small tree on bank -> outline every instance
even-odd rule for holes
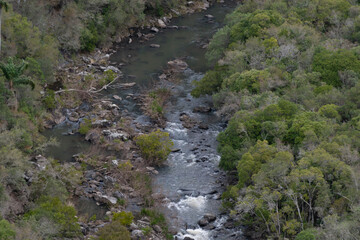
[[[158,166],[162,164],[167,158],[171,151],[171,147],[173,146],[173,143],[169,137],[169,133],[163,132],[159,130],[158,130],[148,134],[141,135],[136,138],[136,144],[138,145],[143,156],[151,165],[155,165]]]
[[[17,64],[14,60],[14,59],[10,57],[7,61],[6,63],[0,63],[0,69],[2,72],[9,86],[9,90],[12,92],[14,100],[14,107],[16,111],[17,109],[17,104],[18,106],[16,92],[14,88],[15,86],[20,85],[30,85],[33,90],[35,88],[35,84],[31,79],[30,77],[22,75],[27,67],[27,63],[23,60],[19,63]]]

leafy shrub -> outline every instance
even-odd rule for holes
[[[153,114],[159,115],[162,116],[163,114],[163,109],[159,103],[155,98],[151,103],[150,105],[152,113]]]
[[[106,70],[104,73],[104,77],[100,79],[99,84],[100,88],[101,87],[105,85],[108,84],[113,81],[116,77],[117,75],[114,71],[110,70]]]
[[[4,220],[0,220],[0,239],[5,240],[11,240],[15,239],[15,232],[12,226],[7,220],[3,219]]]
[[[169,233],[167,222],[164,215],[161,213],[155,210],[151,209],[143,208],[140,213],[142,216],[146,216],[150,218],[150,222],[151,226],[157,225],[161,227],[164,235],[165,235],[166,239],[173,239],[173,235]]]
[[[243,72],[241,73],[238,72],[232,75],[228,78],[224,80],[222,84],[223,88],[229,88],[231,91],[238,92],[244,89],[248,89],[247,90],[252,93],[256,93],[260,92],[260,86],[265,83],[270,76],[270,73],[266,70],[259,70],[251,69],[253,70]]]
[[[104,227],[99,230],[97,234],[98,236],[97,240],[130,240],[131,238],[130,232],[118,221],[114,221],[109,224],[105,225]]]
[[[195,97],[199,97],[202,95],[211,94],[216,92],[220,90],[224,78],[225,78],[229,75],[227,66],[216,66],[214,70],[211,70],[207,72],[203,78],[199,81],[194,82],[195,88],[192,90],[191,95]]]
[[[245,42],[248,38],[259,36],[263,34],[265,29],[270,27],[272,25],[279,26],[285,21],[282,17],[277,11],[269,10],[258,10],[254,12],[249,14],[244,14],[239,16],[239,21],[233,26],[231,28],[230,34],[232,42],[241,41]]]
[[[56,107],[55,92],[52,90],[47,90],[46,95],[43,100],[43,102],[46,108],[52,110],[50,109],[55,109]]]
[[[133,212],[129,212],[121,211],[123,212],[115,213],[113,215],[113,221],[117,221],[121,223],[122,225],[126,226],[130,226],[130,225],[133,221],[134,217],[132,213]]]
[[[35,220],[39,222],[44,221],[50,221],[54,222],[58,229],[53,235],[59,237],[74,237],[80,235],[80,227],[77,222],[78,221],[76,217],[76,211],[74,207],[68,206],[61,202],[59,198],[44,197],[39,200],[39,205],[24,215],[25,219],[35,218]]]
[[[82,31],[80,38],[81,50],[87,52],[92,52],[95,48],[98,43],[99,39],[97,31],[94,25],[91,25],[90,28],[84,28]]]
[[[341,117],[337,110],[338,108],[338,106],[333,104],[330,104],[322,106],[319,110],[320,115],[325,117],[327,118],[334,119],[338,121],[340,121]]]
[[[317,239],[316,234],[316,230],[314,229],[308,229],[304,230],[298,234],[296,235],[295,240],[315,240]]]
[[[91,120],[89,119],[84,119],[84,122],[80,124],[79,133],[85,135],[90,131],[92,124]]]
[[[224,52],[227,47],[229,42],[230,33],[230,29],[228,26],[224,26],[226,27],[219,29],[216,34],[212,38],[206,53],[206,58],[212,63],[218,60],[223,56]]]
[[[136,143],[139,147],[142,154],[147,161],[151,164],[155,165],[159,165],[163,163],[167,158],[171,151],[171,147],[173,146],[173,143],[169,137],[169,134],[165,132],[160,132],[162,131],[158,130],[148,134],[141,135],[136,138]]]

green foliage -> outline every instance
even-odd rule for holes
[[[130,240],[131,238],[130,232],[118,221],[114,221],[106,225],[100,229],[97,233],[97,240]]]
[[[261,71],[253,69],[252,70],[243,72],[241,73],[238,72],[232,75],[228,78],[223,81],[222,86],[224,88],[229,88],[231,91],[238,92],[245,89],[252,93],[256,93],[260,92],[260,85],[262,85],[262,83],[266,82],[269,77],[270,77],[270,73],[268,71],[264,70]]]
[[[92,125],[92,121],[89,119],[84,119],[84,122],[80,124],[79,133],[85,135],[91,130]]]
[[[169,137],[169,134],[165,132],[161,132],[160,129],[149,134],[144,134],[137,137],[136,138],[136,143],[139,147],[141,152],[144,157],[150,164],[157,165],[161,165],[167,158],[171,151],[171,147],[173,146],[173,143]]]
[[[295,240],[315,240],[317,239],[316,234],[316,230],[312,229],[309,229],[305,230],[296,235],[296,236]]]
[[[41,33],[38,28],[33,26],[26,18],[10,10],[4,14],[3,25],[4,47],[2,48],[4,56],[15,56],[21,59],[32,58],[37,61],[45,78],[46,82],[52,82],[54,79],[54,71],[57,65],[59,57],[58,45],[56,40],[52,36]],[[31,67],[35,66],[31,60]]]
[[[244,14],[240,14],[237,12],[235,12],[236,16],[233,16],[233,18],[237,18],[236,24],[234,24],[231,28],[230,34],[232,42],[241,41],[245,42],[248,38],[259,36],[263,34],[266,28],[268,28],[273,25],[277,26],[281,25],[284,21],[282,17],[278,12],[270,10],[258,10],[252,13]]]
[[[83,30],[80,37],[80,42],[81,46],[80,48],[82,51],[91,52],[95,49],[96,45],[97,44],[99,40],[99,36],[98,35],[97,30],[94,24],[91,24],[89,28],[87,28],[83,29]]]
[[[218,66],[214,68],[216,69],[214,70],[208,71],[206,74],[200,81],[194,82],[195,88],[192,90],[191,95],[195,97],[199,97],[202,95],[211,94],[219,90],[220,90],[223,79],[228,76],[228,74],[227,67],[222,67]]]
[[[110,82],[114,81],[117,75],[114,71],[110,70],[106,70],[104,73],[104,77],[100,79],[98,85],[101,87],[105,85],[110,83]]]
[[[211,40],[207,51],[206,54],[206,58],[212,63],[218,60],[222,57],[225,50],[226,49],[229,42],[230,33],[230,29],[227,25],[225,27],[218,30]]]
[[[226,130],[217,136],[221,158],[219,166],[226,170],[237,170],[238,180],[236,186],[229,186],[227,191],[223,194],[223,206],[232,209],[230,213],[251,231],[263,232],[263,239],[349,239],[359,234],[358,221],[354,214],[359,198],[356,188],[358,179],[354,174],[359,167],[358,161],[360,101],[359,66],[360,52],[356,42],[351,43],[344,39],[356,40],[360,24],[358,17],[360,12],[359,3],[345,0],[297,1],[274,0],[270,1],[256,1],[246,0],[233,13],[227,16],[227,23],[218,37],[212,40],[218,51],[209,48],[208,56],[213,55],[219,66],[226,70],[226,74],[220,75],[218,69],[213,69],[200,81],[195,83],[194,96],[205,94],[214,94],[215,105],[219,108],[218,114],[229,120]],[[230,38],[228,38],[226,29],[230,29]]]
[[[47,109],[51,110],[56,108],[56,104],[55,93],[53,90],[48,90],[47,89],[46,94],[43,100],[44,105]]]
[[[76,214],[76,210],[72,206],[68,206],[61,202],[59,198],[46,197],[39,200],[39,205],[24,215],[25,219],[29,219],[34,218],[39,224],[43,221],[48,221],[52,222],[60,229],[53,235],[59,237],[77,237],[80,233],[80,228],[77,222]]]
[[[313,71],[321,72],[321,79],[329,85],[336,87],[340,87],[346,85],[340,80],[339,72],[347,70],[351,70],[358,74],[360,73],[360,61],[359,57],[353,52],[355,51],[347,50],[331,51],[323,49],[318,49],[314,56],[314,60],[312,65],[313,67]]]
[[[151,232],[152,229],[149,227],[144,227],[146,228],[142,228],[142,230],[145,236],[149,236]]]
[[[116,213],[113,214],[113,221],[119,221],[122,225],[126,226],[130,226],[133,221],[134,217],[132,213],[131,212],[127,212],[123,211],[122,212]]]
[[[172,233],[171,235],[168,229],[167,222],[163,214],[155,210],[146,208],[143,208],[140,213],[142,216],[146,216],[150,218],[150,222],[151,226],[157,225],[161,227],[166,238],[167,239],[171,240],[173,237]]]
[[[33,89],[35,88],[35,84],[31,79],[26,76],[23,75],[24,72],[27,66],[27,63],[23,60],[19,63],[15,63],[17,62],[16,58],[15,60],[11,57],[9,57],[6,63],[2,63],[0,64],[0,68],[2,71],[6,79],[9,83],[11,90],[14,86],[23,84],[26,85],[30,85]]]
[[[330,119],[334,119],[338,121],[342,120],[341,119],[341,117],[339,113],[338,112],[338,106],[334,104],[330,104],[322,106],[319,110],[320,115]]]
[[[12,225],[7,221],[3,219],[4,220],[0,220],[0,239],[7,240],[11,240],[15,239],[15,231]]]

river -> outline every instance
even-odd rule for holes
[[[211,98],[205,97],[194,99],[190,94],[193,87],[192,82],[201,79],[209,67],[205,58],[206,49],[202,47],[222,25],[225,15],[234,9],[235,3],[228,1],[224,3],[217,3],[206,11],[176,18],[169,23],[178,28],[162,29],[152,40],[145,42],[139,42],[135,39],[131,44],[120,44],[109,60],[116,66],[121,66],[121,70],[124,74],[123,82],[137,82],[137,87],[125,90],[113,89],[104,94],[111,96],[115,94],[123,99],[113,101],[123,109],[127,109],[129,115],[142,124],[150,124],[149,119],[142,115],[140,108],[135,101],[128,97],[139,92],[158,81],[158,77],[166,66],[167,62],[176,58],[182,58],[188,63],[189,67],[184,73],[179,83],[172,87],[173,96],[166,107],[166,115],[167,122],[164,130],[168,132],[175,145],[180,151],[171,153],[165,167],[158,169],[160,173],[153,178],[153,192],[162,193],[167,201],[157,206],[166,215],[172,228],[177,230],[176,238],[201,240],[214,239],[243,239],[241,230],[228,225],[228,218],[221,208],[221,201],[220,196],[224,189],[226,174],[218,168],[220,157],[216,151],[217,144],[216,137],[219,132],[223,130],[222,122],[213,111],[202,113],[193,111],[196,106],[210,107],[212,103]],[[71,136],[61,134],[68,131],[68,126],[64,124],[47,133],[48,136],[56,136],[60,143],[60,147],[55,147],[50,150],[51,155],[63,161],[70,159],[73,154],[83,151],[87,147],[86,143],[80,141],[79,135]],[[197,126],[191,129],[184,128],[180,120],[180,115],[185,113],[203,125],[201,129]],[[198,221],[206,214],[216,215],[216,221],[203,228],[199,228]],[[150,44],[159,44],[160,48],[151,48]]]

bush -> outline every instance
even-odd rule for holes
[[[295,239],[296,240],[315,240],[317,239],[315,234],[316,232],[316,230],[312,229],[306,229],[308,230],[304,230],[298,234],[297,235]]]
[[[98,236],[97,240],[130,240],[131,238],[130,232],[119,222],[118,221],[114,221],[100,229],[97,234]]]
[[[49,109],[55,109],[56,107],[55,92],[52,90],[47,90],[47,92],[45,98],[44,97],[43,102],[46,108]]]
[[[224,78],[225,78],[229,75],[228,71],[228,67],[224,66],[217,66],[216,65],[215,70],[208,71],[203,78],[199,81],[194,82],[195,88],[192,90],[191,95],[195,97],[200,97],[201,95],[212,94],[220,90]]]
[[[85,135],[90,131],[92,124],[91,120],[89,119],[84,119],[84,122],[80,124],[79,133]]]
[[[113,215],[113,221],[117,221],[121,223],[122,225],[126,226],[130,226],[133,221],[134,217],[132,213],[133,212],[129,212],[121,211],[123,212],[115,213]]]
[[[144,157],[150,164],[157,165],[161,165],[167,158],[171,151],[171,147],[173,146],[173,143],[169,137],[169,134],[165,132],[160,132],[162,131],[158,130],[148,134],[141,135],[136,138],[136,143],[139,147],[141,152]]]
[[[253,69],[249,71],[245,71],[241,73],[238,72],[232,75],[228,78],[224,80],[223,84],[223,88],[229,88],[231,91],[238,92],[246,88],[249,92],[254,93],[259,93],[261,89],[261,85],[265,85],[266,81],[270,78],[270,73],[266,70],[259,70]]]
[[[341,117],[339,113],[338,112],[338,106],[333,104],[330,104],[322,106],[319,110],[320,115],[326,117],[326,118],[335,119],[338,121],[342,120],[341,119]]]
[[[225,27],[219,30],[218,31],[212,38],[207,51],[206,53],[206,57],[208,61],[212,63],[218,60],[222,57],[225,50],[229,42],[230,33],[230,29],[227,25]]]
[[[74,207],[65,205],[59,198],[45,197],[40,199],[38,206],[24,215],[25,219],[29,219],[34,218],[38,222],[40,227],[40,223],[44,221],[49,222],[54,222],[56,230],[52,235],[59,237],[74,237],[80,235],[80,227],[77,222],[76,211]]]
[[[15,232],[13,228],[10,223],[6,220],[4,220],[4,219],[0,221],[0,239],[5,240],[11,240],[15,239]]]
[[[87,52],[92,52],[95,48],[99,40],[98,35],[96,28],[92,27],[89,29],[87,28],[83,29],[83,30],[80,37],[81,50]]]

